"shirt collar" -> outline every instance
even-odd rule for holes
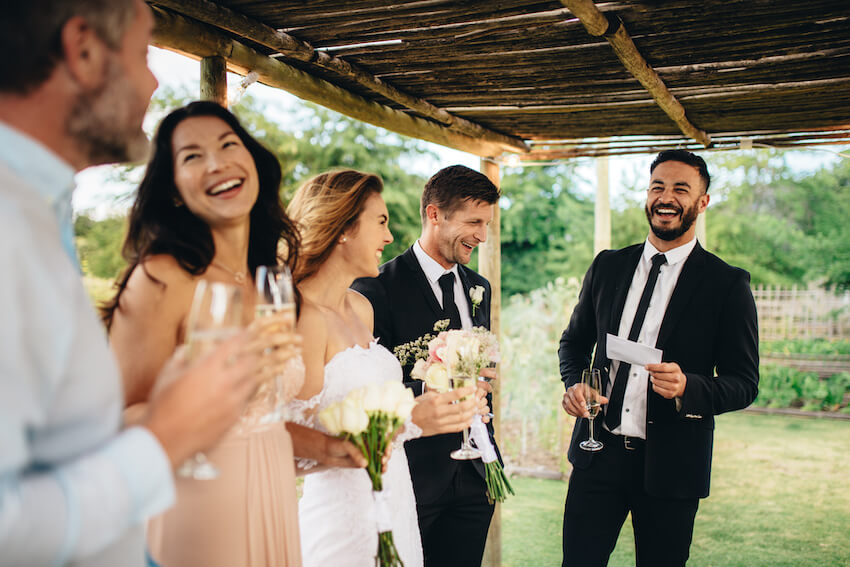
[[[663,253],[666,257],[667,265],[674,265],[685,260],[695,248],[697,241],[695,236],[691,241]],[[653,256],[661,252],[654,247],[647,237],[642,256],[643,261],[651,262]]]
[[[454,264],[450,269],[446,269],[424,251],[418,239],[413,246],[414,253],[427,278],[432,284],[436,284],[441,276],[447,273],[451,272],[455,274],[456,279],[459,279],[457,264]]]
[[[52,206],[59,201],[69,199],[74,187],[74,169],[57,155],[35,139],[16,129],[0,121],[0,162],[4,163],[23,180],[30,184],[47,203]]]

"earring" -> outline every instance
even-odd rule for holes
[[[172,197],[172,200],[174,207],[178,208],[182,206],[184,204],[180,197],[176,195]]]
[[[344,235],[341,239],[341,243],[345,243],[347,241],[347,237],[345,236]]]

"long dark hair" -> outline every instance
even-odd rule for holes
[[[153,140],[153,152],[130,212],[128,230],[121,253],[129,265],[116,282],[115,296],[101,305],[101,315],[106,328],[110,327],[121,296],[134,269],[150,255],[169,254],[190,274],[197,275],[204,273],[214,257],[215,249],[211,231],[206,222],[196,216],[185,206],[176,205],[179,194],[174,182],[174,167],[172,151],[172,136],[178,125],[188,118],[209,116],[219,118],[230,126],[253,157],[259,177],[259,191],[257,200],[250,212],[250,227],[248,253],[248,263],[252,274],[258,266],[284,263],[293,268],[296,264],[300,239],[297,229],[286,213],[280,198],[281,169],[276,157],[245,130],[234,115],[217,103],[206,101],[198,101],[174,110],[161,121]],[[156,281],[150,274],[146,272],[147,276]]]

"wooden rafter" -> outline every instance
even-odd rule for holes
[[[684,108],[663,82],[659,75],[646,61],[640,53],[619,18],[613,15],[606,16],[597,8],[592,0],[561,0],[562,4],[569,8],[582,23],[591,35],[597,37],[603,36],[611,45],[615,53],[626,68],[648,91],[661,109],[673,120],[684,134],[707,147],[711,144],[709,135],[691,123],[686,116]]]
[[[220,55],[226,60],[229,69],[242,74],[255,71],[263,83],[289,92],[305,100],[311,101],[356,119],[405,135],[429,141],[483,157],[497,156],[505,150],[505,145],[483,138],[474,138],[437,123],[397,110],[367,99],[256,51],[233,39],[217,29],[186,17],[157,7],[152,7],[155,18],[153,45],[173,50],[199,58]]]
[[[502,146],[504,150],[515,152],[527,152],[529,148],[521,139],[502,134],[450,113],[422,99],[409,95],[361,68],[343,59],[315,49],[307,43],[208,0],[153,0],[156,4],[204,23],[249,39],[290,58],[308,63],[333,72],[447,127],[455,132]]]

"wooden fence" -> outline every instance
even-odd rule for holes
[[[802,338],[850,338],[850,292],[836,293],[817,288],[785,288],[758,286],[752,289],[758,310],[760,341]]]

